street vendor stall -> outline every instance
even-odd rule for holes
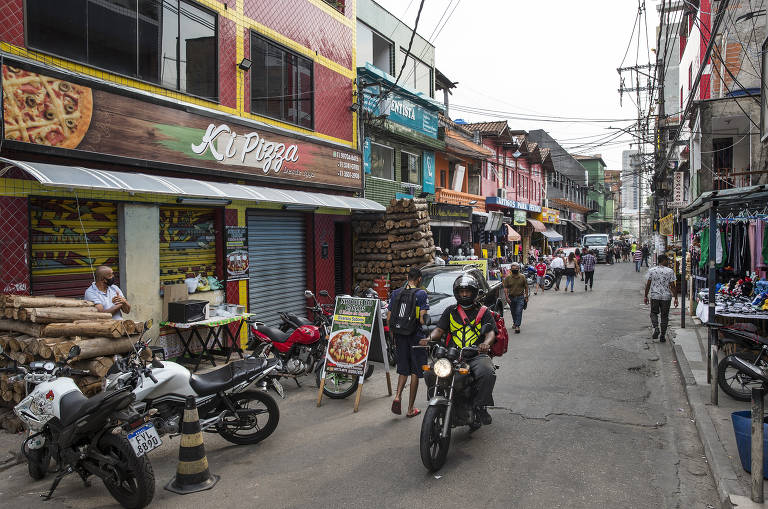
[[[240,331],[246,318],[251,315],[247,313],[226,317],[214,317],[209,319],[184,323],[179,323],[166,321],[159,324],[164,327],[171,327],[176,331],[182,346],[182,351],[176,361],[186,363],[194,363],[193,371],[198,370],[202,358],[207,359],[215,368],[216,364],[213,355],[226,355],[225,363],[229,362],[232,354],[236,353],[243,359],[243,353],[239,341]],[[197,348],[193,343],[193,339],[197,342],[201,351],[195,352]],[[236,324],[234,334],[230,328],[230,324]],[[201,332],[205,335],[205,339],[201,336]]]

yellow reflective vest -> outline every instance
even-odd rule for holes
[[[454,310],[449,314],[450,336],[447,346],[454,346],[461,348],[472,346],[483,341],[480,336],[482,326],[482,321],[478,322],[471,320],[465,325],[458,316],[458,311]]]

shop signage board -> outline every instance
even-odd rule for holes
[[[428,203],[428,210],[431,220],[451,220],[472,221],[472,207],[470,206],[455,205],[442,203]]]
[[[542,212],[535,218],[545,223],[556,224],[560,224],[560,211],[555,209],[551,209],[546,207],[542,207]]]
[[[527,223],[527,214],[525,210],[516,209],[513,213],[513,224],[517,226],[525,226]]]
[[[318,393],[317,406],[321,405],[326,374],[335,373],[359,377],[359,383],[353,411],[357,412],[364,380],[371,345],[375,334],[380,338],[383,359],[387,359],[386,344],[384,340],[384,329],[380,309],[380,300],[350,297],[336,297],[334,313],[325,355],[325,361],[321,378],[321,385]],[[392,395],[389,367],[388,363],[384,361],[389,395]]]
[[[366,137],[363,143],[363,163],[364,171],[367,175],[371,173],[371,139]]]
[[[238,122],[238,118],[225,119],[209,117],[186,110],[146,101],[49,77],[3,64],[4,130],[6,140],[46,146],[46,150],[52,147],[128,158],[134,160],[172,164],[249,176],[256,179],[266,177],[293,183],[311,183],[361,189],[363,166],[361,154],[354,150],[313,142]],[[29,120],[26,109],[36,100],[29,99],[32,89],[45,96],[42,101],[62,101],[48,96],[47,90],[67,90],[61,106],[70,112],[60,117],[53,114],[43,127]],[[77,102],[70,100],[68,96],[76,96]]]
[[[684,190],[684,172],[680,171],[675,171],[673,177],[673,185],[672,202],[668,205],[672,208],[681,208],[686,205],[685,201]]]
[[[480,269],[487,281],[488,277],[488,259],[479,259],[477,260],[450,260],[449,263],[451,265],[477,265]],[[483,250],[485,255],[487,256],[487,251]]]
[[[500,197],[491,196],[486,198],[486,204],[491,205],[497,205],[509,208],[519,209],[538,213],[542,211],[542,207],[537,205],[521,202]]]
[[[438,132],[438,115],[433,112],[397,93],[390,91],[385,92],[385,96],[381,97],[381,88],[377,85],[365,88],[363,96],[363,108],[376,116],[383,115],[387,116],[391,121],[422,133],[433,138],[437,138]]]
[[[670,214],[659,219],[659,231],[660,235],[668,236],[672,236],[674,232],[674,214]]]
[[[247,238],[247,227],[233,226],[225,226],[226,238],[226,256],[225,260],[227,269],[227,281],[249,280],[249,264]]]
[[[423,167],[422,182],[422,191],[429,193],[434,194],[435,190],[435,154],[431,151],[422,151],[422,163]]]

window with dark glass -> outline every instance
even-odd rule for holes
[[[253,113],[285,121],[309,129],[313,128],[314,99],[313,86],[313,63],[310,59],[300,56],[281,47],[254,33],[251,37],[251,109]]]
[[[380,144],[372,143],[371,146],[371,176],[392,180],[394,179],[394,149]]]
[[[218,60],[217,25],[216,15],[185,0],[26,0],[26,17],[27,43],[29,47],[123,75],[159,84],[165,87],[213,100],[217,99]]]
[[[403,151],[401,151],[401,178],[402,182],[414,184],[420,184],[419,174],[420,162],[420,157],[416,155]]]

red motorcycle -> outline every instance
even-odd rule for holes
[[[314,299],[314,306],[306,307],[313,313],[314,323],[290,313],[279,313],[282,322],[278,329],[249,318],[250,330],[248,348],[253,350],[253,356],[269,357],[270,353],[281,361],[282,369],[273,373],[275,376],[293,378],[298,386],[302,386],[297,377],[308,375],[314,371],[318,388],[319,387],[325,353],[332,319],[333,309],[319,303],[311,291],[306,290],[305,297]],[[327,373],[324,394],[333,399],[343,399],[354,393],[358,385],[357,377],[339,373]],[[329,297],[328,291],[322,290],[319,295]]]

